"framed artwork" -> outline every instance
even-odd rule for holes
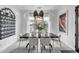
[[[66,33],[67,33],[68,29],[67,31],[68,27],[67,25],[68,25],[67,12],[64,13],[59,16],[59,31]]]

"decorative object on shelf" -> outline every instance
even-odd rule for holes
[[[15,15],[11,9],[7,8],[2,8],[0,11],[0,40],[11,36],[15,34]]]
[[[63,14],[59,16],[59,31],[67,33],[68,29],[67,31],[68,27],[68,21],[67,16],[67,12],[63,13]]]

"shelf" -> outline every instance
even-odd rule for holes
[[[11,36],[14,35],[15,35],[15,16],[11,9],[7,8],[4,8],[1,10],[0,11],[5,14],[6,13],[6,15],[4,15],[0,13],[0,40]],[[8,16],[8,12],[6,12],[5,13],[1,11],[5,10],[6,10],[6,9],[10,11],[11,12],[11,16],[13,17]]]

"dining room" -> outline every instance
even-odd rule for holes
[[[8,8],[10,8],[9,10],[13,13],[14,17],[11,17],[15,20],[14,23],[10,23],[12,24],[16,25],[14,26],[12,25],[12,27],[7,25],[7,26],[15,29],[11,29],[11,31],[14,31],[12,32],[10,32],[8,37],[7,38],[5,33],[5,38],[4,35],[0,37],[1,41],[0,39],[0,52],[5,53],[76,53],[75,48],[75,34],[74,36],[75,32],[75,5],[8,5],[10,6],[6,5],[2,5],[1,7],[0,5],[1,12],[0,12],[1,14],[0,15],[4,16],[2,15],[5,13],[1,13],[3,11],[4,12],[5,9],[8,10]],[[11,36],[9,35],[12,33],[14,33]],[[5,12],[9,13],[7,11]],[[6,8],[4,8],[5,6]],[[6,16],[5,18],[7,18]],[[7,29],[6,33],[7,31],[8,31]]]

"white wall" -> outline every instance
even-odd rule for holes
[[[64,33],[61,33],[60,31],[61,36],[62,35],[61,39],[64,43],[70,47],[70,48],[75,49],[75,6],[65,6],[59,11],[59,15],[65,11],[66,10],[68,10],[68,35]]]
[[[16,8],[18,11],[16,11],[17,15],[15,16],[17,16],[16,25],[16,33],[17,39],[19,39],[19,35],[22,34],[28,33],[27,32],[27,27],[28,15],[28,11],[26,10],[27,11],[21,10],[19,8],[19,10]],[[17,14],[17,12],[18,12],[18,13]]]
[[[69,5],[71,6],[67,5],[69,6],[64,6],[57,11],[53,10],[55,11],[51,11],[50,15],[51,13],[51,18],[50,16],[51,20],[50,18],[51,24],[51,28],[52,26],[51,31],[53,33],[62,35],[61,36],[61,41],[71,48],[72,49],[74,50],[75,48],[75,6]],[[68,11],[68,34],[61,32],[59,32],[59,15],[63,14],[67,9]],[[68,49],[68,48],[67,47],[67,49]]]
[[[20,14],[20,21],[19,19],[20,25],[20,29],[18,29],[20,32],[20,34],[25,34],[27,31],[27,25],[28,15],[28,11],[24,11],[20,10],[19,12]]]
[[[54,10],[52,11],[52,9],[49,14],[50,14],[50,32],[55,33],[55,34],[61,34],[61,41],[66,44],[67,46],[69,46],[70,48],[75,49],[75,35],[74,34],[75,34],[75,6],[62,6],[60,9],[57,10]],[[59,15],[60,15],[65,12],[65,11],[68,10],[68,34],[62,32],[59,32]],[[20,16],[22,18],[20,22],[20,27],[23,27],[23,28],[20,28],[21,30],[20,30],[20,33],[25,33],[27,28],[26,27],[24,28],[24,26],[26,26],[25,21],[27,24],[28,16],[25,17],[25,19],[27,19],[27,20],[25,20],[23,21],[23,18],[24,16],[23,16],[23,12],[21,12]],[[26,15],[28,14],[28,12],[26,12]],[[25,13],[25,12],[24,13]],[[24,28],[24,29],[23,28]],[[68,49],[68,48],[67,48]]]
[[[58,10],[54,10],[52,11],[51,9],[49,15],[50,13],[50,32],[56,34],[60,33],[59,32],[59,27],[58,23],[59,23],[57,19],[58,17]]]
[[[70,48],[75,49],[75,35],[74,37],[75,31],[75,6],[62,6],[64,7],[60,8],[60,12],[59,10],[50,11],[50,32],[57,34],[61,34],[62,35],[61,38],[62,42],[63,42],[70,47]],[[6,48],[12,44],[17,41],[18,38],[19,40],[19,34],[21,34],[22,32],[22,34],[26,33],[27,29],[27,25],[26,27],[27,23],[28,17],[28,11],[20,11],[17,9],[13,8],[9,6],[7,6],[8,7],[11,9],[12,9],[16,16],[16,35],[12,36],[2,40],[0,40],[0,51],[4,50]],[[68,35],[64,33],[60,32],[59,31],[59,15],[63,13],[65,10],[68,10]],[[6,7],[6,6],[0,6],[0,9],[4,7]]]
[[[18,35],[19,31],[18,33],[18,29],[19,28],[16,28],[16,32],[17,34],[14,35],[4,39],[0,40],[0,52],[5,49],[11,45],[15,42],[17,41]],[[16,25],[16,27],[19,27],[17,25],[19,25],[18,22],[19,18],[19,14],[18,10],[17,10],[14,8],[10,6],[0,6],[0,9],[6,7],[10,8],[14,13],[16,17],[17,16],[15,20],[16,20]]]

